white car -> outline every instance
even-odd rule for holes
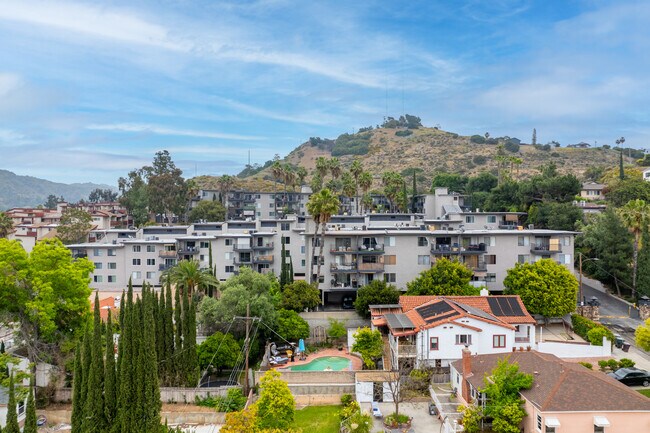
[[[374,402],[371,403],[372,409],[372,415],[376,418],[382,418],[382,414],[377,402],[372,401]]]

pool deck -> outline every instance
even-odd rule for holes
[[[299,360],[297,356],[294,362],[288,362],[288,363],[278,367],[280,371],[285,368],[307,364],[312,361],[319,358],[333,356],[345,358],[349,359],[352,363],[352,371],[362,370],[363,363],[361,358],[350,354],[345,350],[340,350],[333,348],[319,350],[318,352],[312,353],[304,360]],[[341,371],[348,371],[348,369],[346,368]]]

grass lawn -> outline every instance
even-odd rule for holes
[[[302,429],[303,432],[314,433],[339,433],[339,422],[338,413],[341,407],[342,406],[336,405],[334,406],[310,406],[295,412],[295,427]]]
[[[646,397],[650,397],[650,389],[641,389],[639,390],[638,391],[638,392],[646,396]]]

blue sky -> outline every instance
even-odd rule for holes
[[[311,136],[334,138],[341,133],[380,123],[385,115],[416,114],[428,125],[463,134],[511,135],[529,141],[534,127],[540,143],[556,140],[564,145],[581,141],[612,144],[621,135],[631,147],[650,148],[650,28],[650,1],[555,0],[343,1],[312,2],[276,0],[243,1],[193,0],[52,2],[25,0],[0,2],[0,168],[62,182],[92,181],[113,184],[130,170],[149,163],[156,151],[167,148],[186,175],[236,173],[245,166],[250,149],[252,162],[263,163],[277,153],[283,156]]]

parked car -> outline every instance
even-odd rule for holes
[[[430,415],[434,416],[438,414],[437,408],[433,402],[429,402],[428,407],[428,411]]]
[[[612,377],[622,383],[629,386],[641,385],[646,387],[650,385],[650,373],[647,371],[635,368],[621,368],[612,373],[608,373],[609,376]]]
[[[382,414],[378,404],[378,403],[374,401],[371,403],[372,413],[375,418],[382,418]]]
[[[342,309],[354,309],[354,298],[351,296],[344,296],[342,300]]]

